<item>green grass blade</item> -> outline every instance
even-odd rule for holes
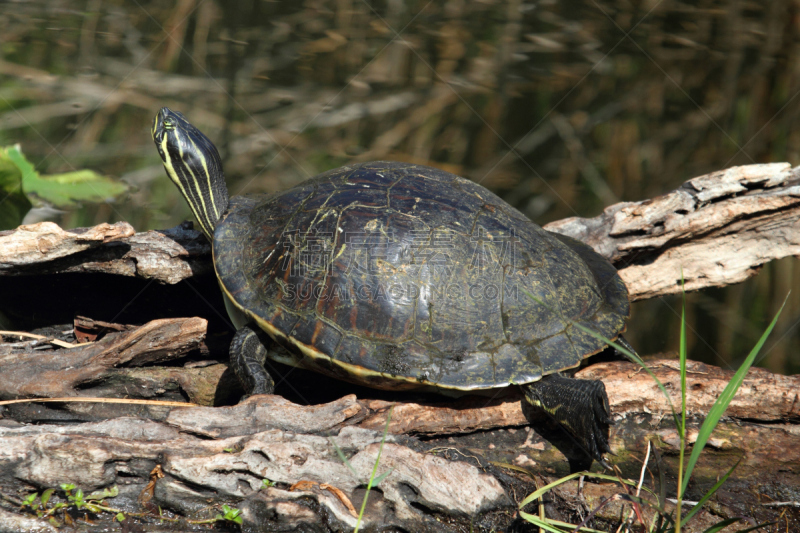
[[[374,481],[372,485],[373,487],[377,487],[385,478],[393,472],[393,469],[390,469],[374,479]]]
[[[363,517],[371,488],[374,484],[378,467],[388,431],[393,411],[394,405],[393,403],[388,412],[385,426],[379,448],[378,452],[366,490],[354,531],[354,533],[358,533]],[[382,475],[380,479],[382,481],[388,473],[386,475]]]
[[[729,518],[721,521],[706,529],[703,533],[717,533],[728,526],[735,523],[741,519],[737,518]]]
[[[538,516],[520,511],[519,513],[522,518],[532,524],[551,533],[567,533],[562,529],[558,529],[552,526],[547,522],[542,520]]]
[[[633,487],[637,487],[637,483],[633,481],[622,479],[616,476],[607,474],[583,471],[568,475],[538,489],[526,497],[519,505],[519,509],[522,509],[529,504],[542,496],[550,490],[573,479],[583,476],[594,479],[599,479],[614,482],[622,482]],[[652,493],[648,488],[644,487],[642,488]]]
[[[636,503],[643,507],[650,508],[657,514],[655,515],[661,516],[667,521],[670,526],[674,527],[674,521],[668,514],[663,506],[660,506],[653,502],[645,498],[639,497],[640,496],[627,495],[624,499]]]
[[[589,533],[606,533],[601,531],[586,527],[582,527],[578,529],[575,529],[575,525],[565,522],[560,521],[553,519],[546,520],[551,524],[555,526],[566,528],[571,532],[578,531]]]
[[[343,462],[353,474],[357,476],[358,474],[354,468],[350,463],[343,451],[341,450],[335,442],[332,437],[328,437],[329,440],[333,446],[338,455]]]
[[[741,530],[739,530],[735,533],[747,533],[769,526],[776,524],[778,522],[767,522],[765,523],[760,524]]]
[[[677,502],[675,516],[675,520],[678,524],[676,528],[676,533],[680,533],[683,523],[681,518],[683,509],[682,502],[684,495],[683,485],[684,473],[684,463],[687,440],[686,437],[686,390],[687,392],[686,379],[687,372],[686,365],[687,356],[686,339],[686,299],[683,272],[681,267],[682,308],[681,315],[679,342],[680,387],[681,401],[680,419],[677,424],[677,428],[679,435],[680,443],[677,484],[678,482]]]
[[[680,427],[680,418],[675,408],[671,398],[666,388],[663,384],[638,355],[628,350],[621,345],[605,337],[578,323],[573,323],[574,326],[591,335],[598,339],[602,340],[617,350],[644,369],[655,382],[660,389],[667,401],[673,416],[674,421],[677,427]]]
[[[735,463],[715,484],[692,508],[688,514],[681,520],[681,525],[685,526],[688,521],[701,509],[703,505],[726,481],[737,467],[741,461],[741,459]]]
[[[681,318],[679,354],[680,364],[681,392],[681,424],[679,428],[681,440],[685,442],[686,432],[686,393],[687,389],[686,385],[687,365],[686,330],[686,318],[685,314],[686,308],[686,299],[685,290],[682,290],[682,296],[683,300]],[[684,284],[683,273],[681,268],[681,284],[683,289]]]
[[[553,488],[578,477],[585,474],[584,472],[579,472],[568,475],[538,489],[529,495],[519,504],[519,508],[522,509],[527,505],[540,497]]]
[[[743,382],[744,378],[769,335],[773,329],[788,299],[788,293],[781,307],[768,327],[732,378],[710,410],[699,431],[685,470],[685,476],[682,483],[680,494],[684,494],[693,469],[701,453],[717,424]]]

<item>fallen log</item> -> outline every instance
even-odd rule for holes
[[[151,490],[153,502],[187,515],[200,516],[210,503],[233,502],[241,508],[250,531],[289,529],[308,526],[336,532],[353,528],[351,504],[363,497],[364,477],[372,469],[390,408],[393,414],[381,464],[394,467],[368,508],[368,524],[385,524],[416,531],[448,531],[442,523],[450,521],[454,531],[479,519],[500,529],[512,522],[514,505],[533,489],[530,476],[491,465],[488,461],[560,476],[579,464],[580,455],[561,431],[542,419],[530,427],[515,390],[494,398],[470,397],[445,401],[402,394],[391,399],[359,390],[359,398],[346,394],[353,388],[330,380],[313,387],[339,398],[332,402],[301,406],[277,396],[254,397],[237,405],[222,408],[219,394],[229,373],[224,365],[182,360],[185,366],[162,366],[201,348],[207,325],[195,321],[189,341],[167,346],[173,335],[149,323],[137,328],[116,328],[100,322],[82,322],[77,330],[94,344],[33,352],[32,342],[9,338],[0,348],[0,398],[97,395],[170,399],[185,398],[208,407],[149,409],[124,418],[116,408],[92,409],[69,403],[70,424],[40,424],[54,412],[0,408],[0,494],[7,495],[69,482],[87,489],[125,483],[120,505],[128,512],[141,509],[139,496]],[[692,180],[673,193],[645,202],[616,204],[594,219],[567,219],[547,228],[581,238],[615,262],[636,300],[677,291],[682,266],[689,290],[735,283],[752,274],[769,259],[798,254],[800,195],[797,171],[784,164],[741,167]],[[741,457],[729,494],[736,504],[721,514],[773,519],[780,509],[754,507],[763,500],[791,493],[800,483],[798,379],[752,370],[698,463],[689,495],[696,497]],[[0,233],[0,276],[111,275],[176,284],[210,272],[209,243],[188,226],[133,235],[123,226],[64,231],[45,224]],[[679,442],[669,406],[648,375],[627,362],[589,365],[579,375],[605,381],[615,422],[611,429],[612,462],[629,478],[638,478],[648,443],[659,449],[668,492],[674,494]],[[692,363],[689,368],[689,442],[730,374],[709,366]],[[648,362],[677,402],[678,379],[674,360]],[[337,456],[328,436],[344,451],[352,470]],[[150,473],[159,466],[166,477],[151,483]],[[264,477],[277,484],[260,491]],[[14,419],[41,425],[22,426]],[[574,501],[562,508],[575,511]]]
[[[51,426],[47,431],[59,436],[46,449],[30,440],[30,429],[0,432],[8,456],[0,459],[0,472],[13,473],[14,480],[0,481],[4,491],[12,486],[51,487],[68,481],[89,489],[130,480],[131,471],[115,458],[121,454],[139,461],[142,491],[147,470],[161,464],[167,476],[157,493],[159,503],[192,516],[214,492],[242,501],[250,516],[269,515],[288,527],[311,520],[308,507],[297,503],[300,495],[286,492],[289,486],[304,479],[318,484],[301,492],[338,518],[342,530],[351,527],[345,506],[336,495],[318,487],[319,483],[338,487],[351,500],[359,499],[358,482],[334,483],[346,469],[331,451],[321,452],[319,436],[309,441],[308,457],[288,459],[263,447],[269,469],[257,465],[262,459],[244,459],[221,449],[246,450],[252,455],[258,447],[287,442],[290,449],[301,449],[310,436],[341,435],[358,430],[378,443],[391,403],[381,400],[359,399],[350,394],[328,404],[300,406],[277,396],[257,396],[230,407],[163,408],[159,423],[125,417],[71,427]],[[476,468],[470,476],[485,472],[489,461],[508,464],[553,476],[565,475],[576,452],[559,432],[545,422],[529,427],[517,396],[495,399],[473,397],[436,403],[396,402],[389,427],[390,441],[396,444],[390,453],[419,463],[422,458],[409,452],[439,455],[459,466],[465,459]],[[741,459],[730,494],[773,493],[777,487],[800,487],[800,451],[796,445],[800,436],[800,377],[777,376],[760,369],[752,369],[698,462],[690,490],[700,494],[718,479],[719,474]],[[636,479],[648,441],[661,452],[663,470],[676,472],[679,444],[669,405],[648,374],[627,362],[610,362],[589,366],[578,375],[605,381],[615,422],[610,435],[614,463],[626,477]],[[693,442],[707,409],[732,373],[690,361],[688,379],[689,442]],[[677,395],[680,377],[674,360],[655,360],[648,363],[667,389]],[[387,516],[387,509],[399,509],[396,494],[372,519],[407,528],[412,517],[425,522],[422,515]],[[453,516],[464,516],[464,510],[449,501],[426,499],[424,505]],[[132,433],[162,452],[160,462],[126,440]],[[97,427],[114,428],[113,440],[102,440],[104,453],[84,455],[97,445]],[[274,490],[260,491],[258,475],[280,483]],[[483,511],[509,509],[510,502],[498,498]],[[313,469],[297,471],[295,461],[305,462],[317,452]],[[90,465],[65,460],[79,449]],[[213,447],[213,451],[196,452],[199,441]],[[19,466],[19,449],[32,450],[25,453],[24,468]],[[117,464],[114,474],[100,464]],[[425,436],[423,442],[401,436]],[[401,476],[396,480],[400,487],[408,480]],[[175,440],[161,442],[165,435],[173,435]],[[363,468],[370,470],[370,462],[363,458]],[[317,464],[324,459],[337,467]],[[668,476],[668,483],[673,491],[675,480]],[[195,465],[191,475],[182,469]],[[384,488],[383,497],[388,498],[389,488]]]
[[[199,231],[193,230],[191,223],[185,223],[170,229],[137,233],[125,222],[104,224],[91,228],[63,230],[51,222],[41,222],[12,230],[0,231],[0,275],[21,275],[71,273],[83,273],[108,274],[154,280],[162,283],[173,284],[196,275],[212,271],[210,260],[211,247]]]
[[[350,395],[328,404],[299,406],[276,396],[255,396],[233,407],[171,407],[161,423],[128,416],[75,425],[0,425],[0,486],[7,495],[28,487],[41,489],[71,482],[87,490],[124,483],[125,491],[113,505],[135,511],[151,470],[159,466],[165,476],[155,484],[153,502],[199,519],[211,500],[237,502],[254,531],[272,531],[271,527],[299,527],[328,516],[330,531],[347,531],[355,522],[346,502],[359,502],[382,440],[381,432],[368,429],[385,420],[389,406]],[[367,524],[384,524],[421,531],[434,530],[428,512],[435,511],[451,518],[454,524],[481,514],[508,513],[527,492],[518,493],[512,502],[505,488],[517,482],[517,490],[532,491],[534,485],[522,483],[517,472],[494,468],[488,462],[512,464],[540,475],[561,476],[568,471],[557,440],[542,426],[512,428],[505,419],[495,420],[504,425],[474,433],[471,427],[456,430],[459,404],[453,400],[445,405],[396,405],[378,473],[389,471],[367,516]],[[689,496],[700,494],[741,457],[735,480],[725,486],[730,499],[743,498],[739,506],[731,504],[727,516],[753,515],[751,490],[768,497],[781,487],[796,487],[800,482],[800,452],[795,445],[799,434],[795,407],[769,411],[758,421],[759,406],[747,402],[764,400],[770,376],[759,370],[745,382],[734,412],[747,418],[729,417],[715,432],[695,471]],[[637,399],[636,391],[653,389],[651,378],[629,363],[615,362],[592,366],[582,372],[606,378],[615,418],[611,434],[613,461],[629,479],[638,477],[648,440],[661,452],[660,468],[674,474],[679,445],[667,404],[654,393]],[[690,442],[697,429],[710,392],[727,377],[724,371],[703,365],[692,365],[690,387],[702,381],[705,390],[689,396]],[[446,433],[434,435],[429,426],[410,423],[420,411],[433,420],[439,412],[451,425]],[[670,360],[651,363],[669,390],[674,390],[679,378]],[[594,508],[600,496],[622,492],[621,487],[585,488]],[[775,384],[778,394],[797,394],[796,381]],[[518,400],[502,403],[523,424]],[[420,428],[430,433],[424,441],[402,435],[400,428],[411,434]],[[329,436],[345,454],[352,470],[341,461]],[[674,493],[674,478],[668,475],[668,493]],[[300,490],[288,490],[302,481]]]
[[[545,229],[574,237],[587,243],[617,266],[634,301],[679,292],[682,268],[687,290],[717,287],[740,282],[755,274],[764,263],[800,253],[800,170],[785,163],[740,166],[694,178],[675,191],[650,200],[620,203],[607,207],[600,216],[589,219],[575,217],[548,224]],[[0,233],[0,276],[85,272],[130,276],[172,284],[210,271],[210,247],[200,232],[185,224],[168,230],[132,234],[126,223],[64,231],[48,221]],[[102,238],[80,239],[81,234],[100,234]]]
[[[0,389],[0,399],[10,399],[24,397],[74,396],[81,385],[103,379],[109,370],[122,365],[139,366],[169,361],[183,356],[199,347],[205,336],[207,323],[204,318],[192,318],[156,320],[128,331],[113,333],[94,343],[78,344],[71,348],[35,351],[28,346],[17,343],[11,348],[0,345],[0,369],[3,379]]]
[[[609,259],[618,269],[634,301],[681,292],[681,274],[687,291],[739,283],[752,276],[767,262],[784,257],[800,255],[800,168],[792,168],[787,162],[736,167],[691,179],[674,191],[650,200],[620,203],[607,207],[601,216],[590,219],[574,217],[549,224],[544,228],[582,240]]]

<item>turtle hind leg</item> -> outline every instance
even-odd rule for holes
[[[230,345],[230,364],[245,391],[245,397],[256,394],[272,394],[275,388],[274,381],[264,367],[267,353],[266,345],[267,341],[264,332],[245,326],[236,332]]]
[[[603,458],[603,454],[611,452],[608,442],[608,427],[611,423],[609,402],[603,382],[598,380],[585,380],[566,377],[560,374],[551,374],[538,381],[522,386],[526,401],[537,410],[542,412],[565,428],[587,454],[606,468],[610,468]]]

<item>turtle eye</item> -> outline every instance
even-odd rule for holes
[[[172,120],[171,118],[164,118],[163,123],[163,127],[166,131],[170,131],[174,130],[175,126],[175,124]]]

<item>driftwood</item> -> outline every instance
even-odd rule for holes
[[[7,349],[0,345],[0,369],[2,369],[3,383],[0,387],[0,398],[72,396],[80,385],[102,379],[109,369],[122,365],[139,366],[169,361],[178,358],[199,347],[205,336],[207,321],[201,317],[169,320],[156,320],[137,328],[108,335],[98,342],[47,351],[26,350],[24,344],[16,343],[15,349]]]
[[[792,169],[788,162],[735,167],[689,180],[680,189],[651,200],[615,204],[605,209],[603,214],[592,219],[572,218],[548,224],[546,229],[572,236],[588,243],[617,266],[634,300],[651,298],[680,291],[681,268],[688,290],[717,287],[740,282],[755,274],[762,265],[775,259],[800,254],[800,169]],[[70,272],[95,272],[138,277],[172,284],[210,270],[210,247],[198,231],[181,226],[167,230],[133,234],[128,224],[101,225],[94,228],[64,231],[53,224],[45,222],[0,233],[0,275]],[[92,234],[92,239],[81,238],[81,232]]]
[[[122,222],[64,231],[52,222],[41,222],[12,230],[0,232],[0,275],[75,273],[102,273],[156,280],[162,283],[173,284],[197,274],[211,271],[210,246],[200,232],[192,229],[189,223],[166,230],[136,233],[129,224]]]
[[[52,487],[67,481],[89,489],[125,483],[123,494],[115,505],[132,508],[149,481],[149,472],[159,464],[165,477],[157,482],[154,497],[162,505],[196,517],[212,498],[239,501],[247,523],[272,531],[318,522],[322,508],[332,531],[346,531],[356,523],[346,503],[357,499],[374,463],[382,433],[370,429],[384,424],[389,406],[384,402],[361,400],[351,395],[327,404],[300,407],[277,396],[256,396],[232,407],[171,407],[160,422],[127,417],[70,426],[0,426],[0,486]],[[552,475],[566,474],[563,454],[537,430],[528,429],[517,399],[507,399],[483,409],[488,418],[479,423],[485,432],[463,435],[473,429],[480,400],[473,399],[465,406],[453,400],[444,405],[396,404],[378,473],[390,470],[367,517],[367,525],[387,524],[419,531],[437,531],[425,509],[443,513],[455,521],[485,513],[507,511],[513,503],[502,484],[515,472],[494,468],[474,455]],[[723,471],[742,459],[728,497],[765,483],[790,487],[800,485],[800,461],[797,394],[799,381],[755,370],[749,375],[726,420],[715,433],[697,467],[694,488],[707,488]],[[627,477],[636,478],[648,439],[662,452],[661,468],[674,473],[678,445],[669,410],[648,375],[628,363],[614,362],[595,365],[582,371],[582,377],[604,378],[616,418],[610,437],[616,463]],[[690,441],[712,396],[731,374],[696,362],[689,368]],[[680,382],[673,360],[657,360],[650,364],[669,390],[676,390]],[[607,485],[585,487],[584,496],[594,509],[601,497],[620,492],[620,488]],[[402,434],[437,434],[437,439],[421,443]],[[348,457],[354,472],[342,463],[328,435]],[[733,505],[724,513],[733,517],[744,510]],[[612,519],[619,510],[611,507],[600,515]],[[758,405],[778,398],[776,402],[761,413]],[[430,425],[433,420],[446,421],[439,432]],[[265,478],[276,484],[259,492]],[[287,490],[302,480],[301,490]],[[567,486],[563,495],[576,493]]]
[[[203,318],[155,320],[136,328],[79,318],[67,343],[90,342],[69,348],[48,345],[52,336],[34,340],[4,334],[0,343],[0,398],[105,396],[117,398],[188,399],[199,407],[124,408],[81,403],[0,406],[0,494],[18,503],[15,494],[71,482],[86,490],[117,484],[122,488],[115,505],[130,511],[157,504],[194,517],[207,516],[209,502],[232,502],[243,510],[246,531],[292,530],[298,527],[336,531],[350,530],[355,522],[349,504],[359,505],[391,409],[392,415],[378,473],[391,470],[368,505],[367,527],[385,525],[417,531],[453,531],[479,520],[488,528],[504,528],[513,519],[513,506],[535,486],[527,475],[488,463],[513,465],[550,478],[585,464],[569,439],[545,419],[530,425],[515,390],[493,397],[437,398],[400,395],[392,398],[360,389],[356,398],[348,385],[295,371],[295,382],[322,379],[314,388],[339,399],[303,406],[278,396],[257,396],[232,406],[241,393],[226,366],[209,358],[225,359],[224,352],[207,348],[211,335]],[[547,227],[586,240],[618,266],[636,300],[677,291],[681,268],[689,290],[738,282],[772,259],[800,253],[800,189],[796,172],[787,165],[751,165],[691,180],[680,189],[651,201],[613,205],[595,219],[567,219]],[[759,505],[791,494],[800,484],[800,379],[752,369],[701,457],[689,490],[696,497],[741,457],[738,469],[716,503],[716,515],[776,518],[781,509]],[[67,231],[44,223],[0,233],[0,276],[87,275],[107,274],[175,284],[210,272],[210,249],[203,236],[183,225],[168,231],[136,234],[124,223]],[[626,477],[637,478],[648,441],[661,453],[648,464],[652,472],[657,462],[667,474],[668,493],[674,494],[679,442],[668,404],[648,374],[628,362],[605,362],[582,369],[578,376],[604,380],[616,423],[609,429],[614,463]],[[731,374],[701,363],[689,363],[689,440],[696,438],[698,426]],[[653,360],[648,363],[679,405],[679,380],[675,360]],[[586,485],[582,497],[591,510],[620,489],[615,485]],[[3,517],[0,532],[32,530],[15,515]],[[17,423],[46,420],[84,421],[78,425]],[[597,516],[615,520],[619,509],[608,505]],[[558,497],[574,500],[575,486],[564,486]],[[348,456],[352,471],[339,458],[331,440]],[[165,477],[151,484],[157,466]],[[714,520],[706,513],[697,524]],[[264,489],[262,478],[276,483]]]
[[[153,408],[137,417],[119,417],[71,426],[10,426],[0,431],[0,487],[51,487],[67,481],[89,489],[124,483],[128,490],[115,505],[134,510],[150,470],[160,465],[166,478],[157,481],[155,497],[159,504],[193,517],[207,507],[208,498],[238,501],[249,524],[262,524],[266,531],[318,523],[321,508],[335,531],[352,529],[353,519],[337,488],[350,500],[357,500],[371,469],[390,407],[392,415],[381,465],[394,471],[381,483],[380,501],[371,507],[368,524],[390,524],[419,531],[438,531],[421,509],[437,510],[456,522],[478,514],[507,513],[513,504],[505,489],[515,472],[490,467],[487,460],[514,465],[550,476],[566,474],[575,450],[546,423],[529,427],[517,395],[500,398],[469,397],[465,399],[429,402],[371,400],[349,395],[323,405],[301,406],[277,396],[259,396],[230,407]],[[698,463],[691,488],[702,492],[741,457],[735,480],[727,493],[732,500],[770,480],[772,488],[800,486],[800,399],[800,377],[777,376],[761,369],[752,369]],[[615,419],[610,433],[614,462],[628,478],[636,478],[649,440],[661,451],[663,470],[675,473],[679,443],[668,404],[650,376],[629,362],[611,362],[592,365],[581,371],[578,376],[605,381]],[[688,379],[689,440],[696,438],[698,424],[732,373],[690,361]],[[166,390],[173,375],[209,369],[208,390],[216,389],[225,365],[215,364],[204,368],[171,368],[172,377],[152,375],[153,390]],[[652,360],[648,364],[678,402],[679,378],[675,360]],[[591,509],[603,498],[620,491],[619,486],[586,486],[583,495]],[[101,344],[117,346],[144,327],[120,333],[111,333],[92,346],[54,352],[81,352]],[[342,464],[327,436],[349,455],[355,474]],[[114,412],[87,411],[79,404],[69,404],[73,413],[91,414],[94,420]],[[722,513],[727,516],[753,512],[734,505]],[[611,506],[599,515],[612,520],[619,509]],[[178,381],[191,398],[193,380]],[[262,478],[277,484],[259,492]],[[142,372],[147,368],[121,368],[113,372]],[[289,486],[303,480],[302,490],[289,491]],[[111,397],[133,389],[109,390]],[[713,520],[707,515],[696,526]],[[210,404],[211,398],[193,398]],[[424,444],[412,437],[425,436]]]
[[[688,291],[740,282],[755,274],[764,263],[784,257],[800,255],[800,168],[792,169],[787,162],[735,167],[689,180],[680,188],[668,194],[643,202],[620,203],[606,208],[603,214],[593,219],[571,218],[548,224],[546,229],[571,236],[587,243],[617,266],[634,300],[652,298],[681,291],[681,271]]]

